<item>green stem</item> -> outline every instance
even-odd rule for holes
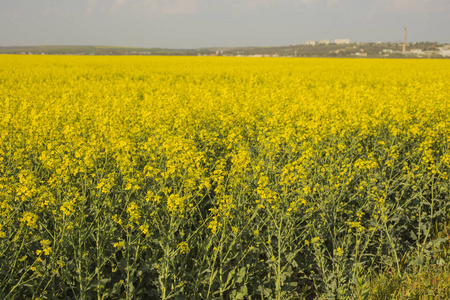
[[[277,293],[277,300],[281,300],[281,239],[282,239],[281,235],[281,231],[283,219],[283,217],[281,217],[280,224],[278,227],[278,238],[277,236],[278,244],[278,251],[277,270],[277,281],[276,285]]]

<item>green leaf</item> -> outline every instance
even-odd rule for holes
[[[241,267],[237,275],[236,283],[241,283],[243,280],[246,274],[246,269],[245,267]]]
[[[232,270],[228,273],[226,283],[225,282],[225,286],[226,288],[229,284],[232,278],[234,277],[235,273],[235,269]]]
[[[447,241],[447,240],[446,236],[445,238],[436,238],[436,239],[432,241],[433,246],[437,247],[438,246],[443,243]]]
[[[247,286],[244,285],[239,288],[239,290],[235,290],[231,293],[232,299],[240,300],[245,299],[248,294],[248,291]]]

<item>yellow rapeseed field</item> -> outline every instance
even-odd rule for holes
[[[448,244],[441,230],[448,220],[450,159],[450,60],[393,60],[191,57],[104,57],[14,56],[0,55],[0,299],[298,299],[309,294],[342,299],[358,297],[363,289],[361,284],[370,272],[390,268],[400,273],[404,266],[418,266],[431,261],[442,264],[448,262]]]

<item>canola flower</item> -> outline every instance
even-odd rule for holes
[[[314,282],[313,291],[335,297],[350,294],[360,264],[400,269],[403,257],[410,255],[410,264],[420,264],[423,255],[439,261],[447,258],[448,242],[433,230],[443,224],[449,214],[450,133],[450,63],[445,60],[268,59],[173,57],[82,57],[16,56],[0,55],[0,268],[5,276],[0,277],[0,298],[118,298],[135,299],[140,295],[165,299],[173,297],[238,299],[260,297],[279,299],[299,298],[305,282]]]

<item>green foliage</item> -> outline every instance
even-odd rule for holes
[[[421,268],[415,267],[405,269],[401,276],[397,275],[393,272],[386,271],[374,277],[370,281],[370,291],[368,295],[369,299],[444,299],[450,299],[450,269],[448,263],[444,266],[432,265],[427,265]]]

